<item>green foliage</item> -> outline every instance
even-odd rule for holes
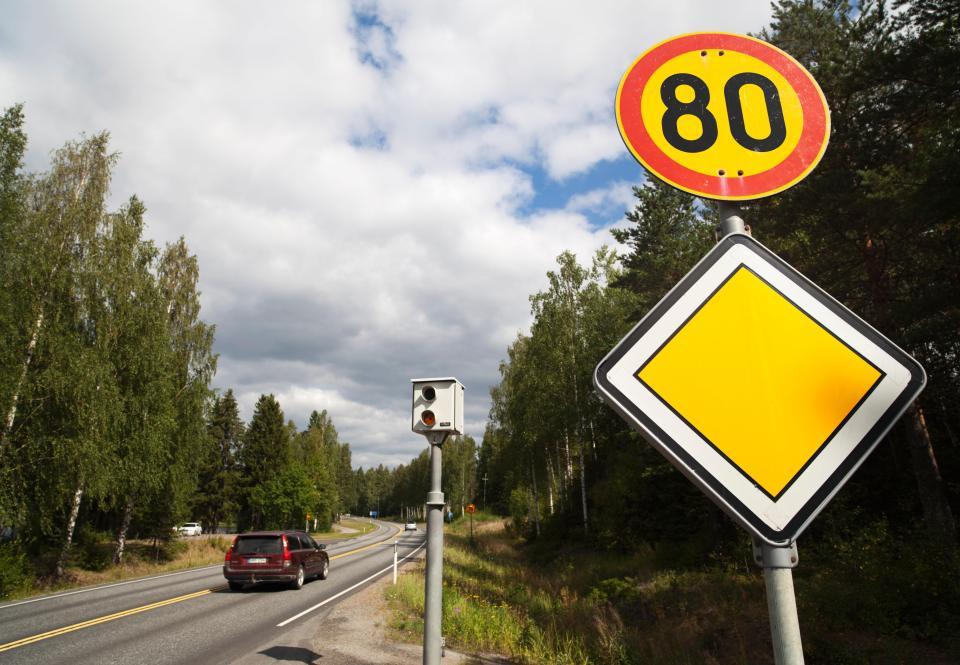
[[[442,465],[442,487],[447,501],[456,515],[463,515],[467,505],[475,501],[477,494],[477,448],[476,443],[470,435],[449,437],[443,446]],[[420,490],[421,496],[426,486],[425,484]],[[416,498],[412,497],[415,504]]]
[[[606,287],[620,278],[611,252],[602,248],[588,267],[580,266],[573,255],[567,252],[557,258],[558,269],[548,273],[549,289],[531,297],[531,309],[534,319],[530,336],[519,336],[508,350],[508,360],[500,364],[501,384],[491,391],[492,408],[479,459],[478,473],[489,476],[488,501],[519,518],[521,512],[527,516],[524,524],[534,536],[548,517],[577,525],[581,531],[590,532],[590,490],[602,468],[611,425],[620,432],[623,426],[613,423],[592,389],[592,372],[598,359],[626,332],[636,301],[630,292]],[[528,509],[521,509],[518,489],[528,496]]]
[[[90,571],[103,571],[112,565],[113,551],[112,534],[108,532],[97,531],[85,524],[77,530],[75,538],[75,545],[72,550],[71,563],[79,568]]]
[[[172,537],[161,541],[157,557],[159,561],[167,562],[175,560],[183,555],[188,550],[188,544],[181,539],[176,537]]]
[[[6,598],[14,594],[23,592],[30,588],[34,580],[35,572],[29,562],[28,555],[17,542],[2,542],[0,546],[0,599]]]
[[[239,415],[238,405],[231,389],[214,399],[207,426],[207,444],[203,449],[198,475],[197,491],[193,497],[193,515],[208,529],[215,530],[222,522],[234,520],[238,506],[238,495],[239,471],[237,458],[242,442],[244,427]]]
[[[955,645],[960,632],[960,561],[955,550],[946,549],[919,531],[906,538],[891,532],[885,519],[871,522],[841,538],[837,537],[804,555],[804,570],[798,570],[798,601],[801,611],[817,623],[819,628],[836,632],[861,630],[865,625],[882,634],[910,640],[930,641],[947,646]]]
[[[197,424],[203,425],[205,403],[215,361],[211,351],[213,329],[200,321],[196,285],[196,258],[190,256],[183,240],[161,253],[144,237],[145,207],[135,196],[116,212],[108,211],[106,201],[116,156],[110,153],[106,132],[68,144],[54,154],[49,172],[29,176],[19,172],[25,142],[22,109],[14,106],[0,118],[0,231],[4,247],[0,269],[0,407],[0,524],[15,526],[23,542],[44,562],[56,551],[58,573],[66,561],[74,538],[74,514],[115,525],[122,537],[137,518],[148,523],[155,533],[165,532],[186,509],[185,500],[195,487],[194,461],[198,456]]]
[[[511,527],[514,533],[519,534],[530,534],[533,528],[532,503],[532,495],[530,490],[524,487],[517,487],[512,490],[510,494],[508,506],[508,514],[511,519]]]
[[[675,189],[654,178],[633,189],[637,201],[633,210],[625,213],[629,226],[612,229],[613,237],[630,251],[621,258],[623,271],[612,284],[616,287],[629,290],[637,296],[637,308],[633,318],[638,319],[666,294],[710,248],[714,242],[714,227],[705,218],[705,213],[711,212],[697,205],[695,197]]]
[[[308,508],[312,516],[317,519],[319,529],[327,530],[340,513],[342,502],[337,481],[342,457],[337,433],[332,421],[325,410],[321,413],[313,411],[310,417],[307,430],[297,435],[294,441],[294,456],[307,474],[312,485],[316,491],[316,499]]]
[[[285,473],[293,462],[291,447],[290,433],[285,425],[283,412],[273,394],[261,396],[256,405],[253,416],[245,433],[242,447],[239,453],[241,488],[239,526],[241,530],[263,528],[265,523],[265,514],[258,512],[258,508],[272,509],[262,501],[263,496],[281,496],[274,493],[263,495],[258,503],[254,499],[254,493],[268,482]]]
[[[298,528],[304,525],[306,513],[319,503],[319,494],[304,469],[298,465],[291,465],[271,478],[253,487],[250,493],[250,502],[253,513],[258,516],[257,528],[279,529],[284,528]]]

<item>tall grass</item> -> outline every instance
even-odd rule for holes
[[[470,542],[468,522],[461,520],[446,530],[444,555],[443,634],[451,647],[473,653],[497,653],[520,663],[564,664],[701,663],[753,663],[769,661],[768,630],[763,621],[765,609],[762,582],[756,574],[659,571],[653,550],[627,556],[585,551],[560,553],[549,563],[534,563],[519,542],[511,537],[501,522],[474,525],[476,538]],[[392,628],[411,641],[422,640],[423,570],[421,565],[401,576],[397,586],[388,588],[386,597],[393,610]]]
[[[762,573],[743,558],[706,558],[697,566],[683,545],[666,545],[625,554],[592,549],[587,544],[558,540],[529,543],[513,537],[502,522],[474,522],[476,538],[469,540],[469,523],[463,519],[447,527],[444,550],[443,633],[449,646],[467,652],[500,654],[515,662],[535,664],[662,665],[772,664],[772,648]],[[850,551],[834,548],[830,560],[812,553],[795,575],[804,647],[809,663],[878,665],[912,663],[943,664],[960,662],[960,614],[955,610],[960,598],[954,558],[926,549],[896,545],[880,529],[847,544]],[[416,643],[422,640],[423,565],[409,569],[386,594],[392,610],[391,624],[397,633]]]
[[[115,544],[109,541],[100,543],[99,552],[106,565],[95,565],[89,558],[66,569],[66,579],[60,584],[72,586],[84,586],[196,567],[221,563],[233,538],[228,536],[180,538],[169,540],[158,553],[149,541],[133,541],[128,543],[122,565],[115,566],[109,563]]]

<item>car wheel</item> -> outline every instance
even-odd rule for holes
[[[244,585],[240,582],[230,581],[229,580],[228,585],[231,591],[237,592],[242,590]]]
[[[320,573],[318,574],[318,578],[322,580],[327,579],[329,571],[329,560],[325,559],[322,566]]]
[[[304,570],[302,565],[298,567],[297,576],[290,584],[290,587],[295,590],[301,589],[304,583],[305,579],[305,575]]]

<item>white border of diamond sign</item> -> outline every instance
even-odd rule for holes
[[[927,378],[923,369],[914,359],[754,239],[734,233],[724,238],[673,288],[597,366],[593,380],[602,398],[735,520],[764,541],[777,546],[795,540],[851,476],[924,387]],[[638,371],[740,267],[746,267],[882,373],[880,379],[782,493],[775,499],[758,487],[636,377]],[[739,338],[717,339],[717,353],[749,353],[749,329]],[[749,405],[745,396],[745,417],[749,417]]]

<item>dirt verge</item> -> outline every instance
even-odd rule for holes
[[[324,665],[415,665],[422,662],[422,646],[393,641],[389,638],[386,625],[389,618],[389,609],[384,599],[385,588],[392,583],[392,576],[388,573],[357,593],[338,603],[323,620],[312,641],[313,652],[323,655],[315,661]],[[443,665],[491,665],[507,661],[496,661],[458,653],[448,650],[442,660]]]

